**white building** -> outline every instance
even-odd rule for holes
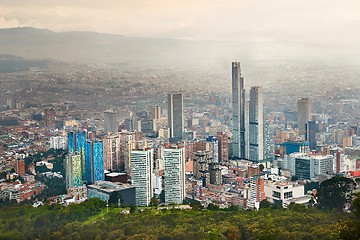
[[[165,203],[168,204],[174,203],[178,204],[182,204],[185,197],[185,157],[184,148],[177,149],[164,149],[164,181],[165,199]]]
[[[293,201],[297,203],[307,203],[310,199],[310,197],[306,197],[304,193],[304,186],[291,182],[275,182],[269,181],[265,183],[264,187],[266,199],[271,203],[276,203],[280,204],[284,207],[285,207]],[[302,202],[298,200],[300,199],[304,199],[304,201]]]
[[[295,173],[294,175],[299,179],[308,179],[310,180],[315,178],[315,179],[319,177],[319,175],[328,175],[333,174],[333,168],[334,156],[330,155],[323,156],[321,155],[303,155],[305,156],[297,157],[295,159]]]
[[[152,177],[153,163],[153,149],[147,150],[131,150],[131,175],[132,185],[134,185],[136,189],[136,205],[141,206],[148,206],[153,195]]]
[[[50,148],[57,149],[66,149],[67,144],[66,139],[65,137],[59,136],[52,136],[54,137],[50,137]]]

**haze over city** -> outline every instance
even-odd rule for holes
[[[360,46],[360,3],[356,1],[311,0],[228,0],[183,0],[79,1],[61,0],[0,0],[0,239],[258,239],[360,239]]]

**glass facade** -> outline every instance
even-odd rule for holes
[[[85,178],[87,183],[90,184],[94,183],[95,181],[104,180],[104,171],[103,150],[103,145],[102,141],[96,140],[92,141],[87,141],[85,145]]]

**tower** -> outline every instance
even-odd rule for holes
[[[86,131],[71,131],[69,132],[68,133],[68,151],[69,153],[73,153],[77,152],[80,156],[81,160],[81,164],[82,178],[84,182],[86,177],[85,168],[85,149],[86,135]]]
[[[255,162],[259,162],[264,160],[264,125],[263,121],[264,117],[263,110],[263,90],[260,86],[251,87],[250,93],[249,112],[249,160]]]
[[[136,193],[136,205],[141,206],[148,206],[153,195],[152,179],[153,163],[153,152],[152,148],[147,150],[131,150],[131,173],[132,185],[134,185]]]
[[[103,143],[101,140],[95,139],[93,140],[88,140],[85,145],[85,161],[86,177],[86,181],[88,184],[92,184],[97,181],[104,180],[104,172],[103,151]]]
[[[164,149],[164,169],[165,203],[168,204],[174,203],[177,204],[182,204],[185,197],[185,155],[184,148],[175,149],[172,148],[168,149]]]
[[[232,100],[233,122],[233,156],[236,158],[245,159],[245,152],[246,147],[245,138],[245,98],[244,79],[241,74],[240,62],[232,62]]]
[[[311,150],[316,150],[316,121],[308,121],[305,126],[305,131],[306,129],[305,136],[305,140],[309,142],[310,151]]]
[[[309,121],[311,121],[312,102],[311,98],[300,98],[298,101],[298,126],[300,135],[304,135],[305,133],[305,124]]]
[[[105,111],[104,114],[104,129],[105,133],[116,133],[118,132],[118,128],[117,113],[113,111]]]
[[[72,188],[82,186],[82,182],[81,163],[81,155],[75,152],[73,153],[69,153],[66,160],[66,187],[68,188]]]
[[[184,125],[183,104],[183,95],[181,94],[168,94],[168,127],[170,130],[170,139],[172,142],[176,142],[182,139],[182,135],[184,130]]]

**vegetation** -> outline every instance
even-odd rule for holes
[[[211,206],[208,210],[199,208],[198,210],[181,210],[173,208],[168,209],[131,207],[131,214],[121,214],[124,208],[110,207],[108,212],[106,208],[106,202],[96,199],[91,199],[80,205],[71,205],[67,207],[56,205],[47,205],[35,208],[28,205],[22,206],[10,205],[0,208],[0,239],[110,239],[225,239],[359,239],[359,218],[354,214],[339,212],[329,212],[313,208],[307,208],[295,204],[286,209],[263,208],[258,211],[240,211],[236,208],[222,210]]]
[[[349,209],[351,205],[352,201],[352,191],[356,188],[356,183],[352,179],[339,176],[334,177],[326,180],[321,183],[318,193],[318,200],[322,208],[331,210],[332,209],[336,209],[342,211],[345,209]]]

